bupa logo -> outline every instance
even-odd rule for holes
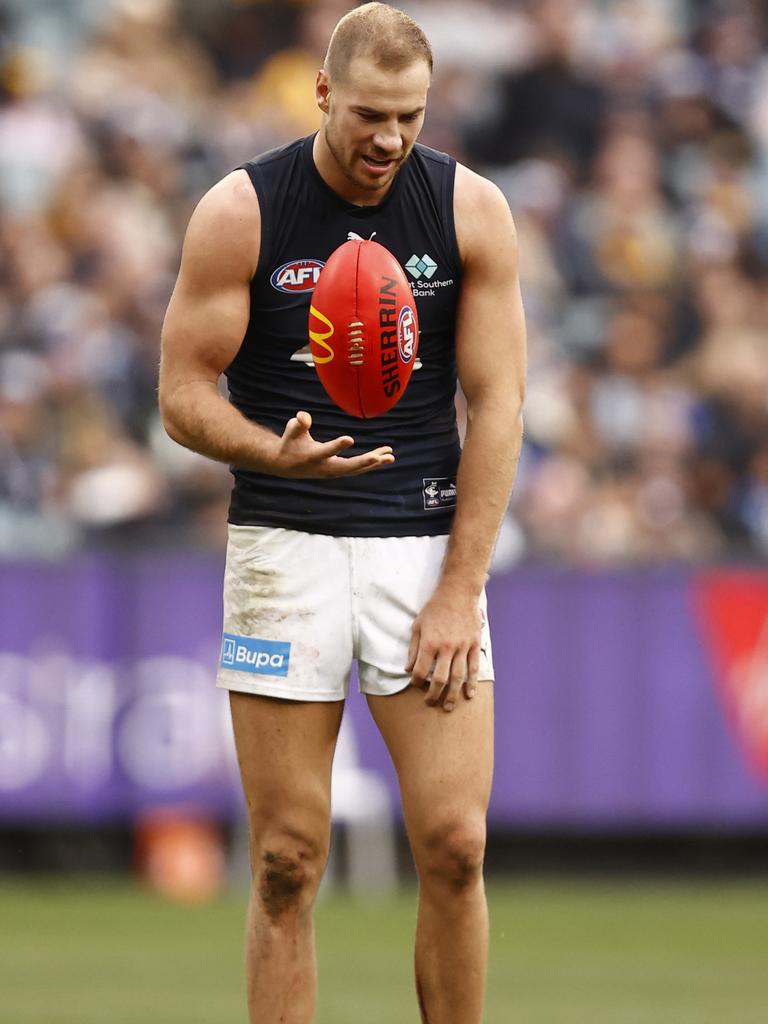
[[[236,645],[234,638],[226,637],[223,642],[221,664],[224,666],[230,666],[235,663]]]
[[[301,259],[286,263],[277,268],[271,276],[270,282],[275,289],[285,293],[307,292],[313,290],[317,282],[320,272],[324,265],[323,261],[311,259]]]
[[[240,636],[224,633],[220,667],[263,675],[287,676],[288,672],[291,643]]]
[[[412,309],[408,306],[403,306],[400,312],[398,320],[398,343],[400,355],[404,363],[409,363],[413,358],[416,347],[416,340],[415,319]]]

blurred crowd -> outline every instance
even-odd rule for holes
[[[530,343],[526,436],[518,480],[498,547],[497,567],[534,557],[580,564],[768,558],[768,38],[762,5],[728,0],[697,4],[683,0],[418,0],[400,4],[422,24],[435,46],[436,69],[422,142],[450,152],[499,183],[515,212]],[[181,237],[194,204],[212,183],[246,158],[317,128],[312,82],[332,27],[349,2],[249,2],[238,0],[0,0],[0,555],[55,555],[83,545],[222,544],[229,487],[229,470],[187,452],[166,439],[155,408],[160,326],[177,268]]]

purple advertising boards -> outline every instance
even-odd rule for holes
[[[490,814],[492,824],[511,828],[642,829],[693,828],[768,829],[768,573],[665,568],[592,573],[527,566],[490,581],[489,600],[496,670],[496,771]],[[227,819],[242,812],[226,695],[213,686],[221,644],[221,559],[191,554],[136,557],[86,556],[61,564],[18,563],[0,565],[0,823],[69,822],[88,824],[129,821],[146,809],[172,804]],[[383,779],[396,804],[396,783],[386,752],[359,694],[352,692],[345,716],[345,764]]]

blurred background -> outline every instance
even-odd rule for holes
[[[763,4],[725,0],[423,0],[400,4],[421,23],[434,45],[436,66],[422,142],[450,152],[500,185],[516,217],[530,345],[526,435],[517,483],[499,540],[489,592],[497,670],[497,765],[489,849],[493,940],[488,1021],[757,1023],[768,999],[768,163],[768,17]],[[318,127],[312,84],[333,26],[351,3],[230,0],[0,0],[0,1024],[116,1022],[242,1020],[240,940],[247,873],[241,803],[224,696],[214,691],[229,472],[168,441],[155,408],[159,334],[188,217],[203,192],[241,161]],[[319,1024],[411,1019],[409,959],[413,878],[388,762],[360,699],[349,700],[334,777],[335,847],[319,921],[325,988]]]

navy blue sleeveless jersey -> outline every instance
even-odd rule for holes
[[[312,435],[321,442],[349,433],[357,443],[347,454],[358,454],[382,445],[392,445],[396,462],[367,474],[331,480],[281,478],[232,466],[235,481],[229,515],[231,524],[275,526],[336,536],[396,536],[448,534],[456,502],[456,474],[460,451],[455,412],[455,318],[461,271],[453,217],[454,159],[418,144],[399,171],[384,200],[377,206],[357,207],[340,198],[324,181],[314,165],[311,135],[244,164],[259,199],[262,225],[260,259],[251,284],[250,318],[240,350],[226,371],[231,402],[247,417],[281,435],[287,421],[301,409],[313,415]],[[382,416],[367,421],[347,415],[330,400],[319,381],[309,354],[308,317],[312,289],[319,271],[332,252],[350,237],[373,238],[389,249],[405,269],[416,300],[420,330],[418,360],[407,389],[396,406]]]

